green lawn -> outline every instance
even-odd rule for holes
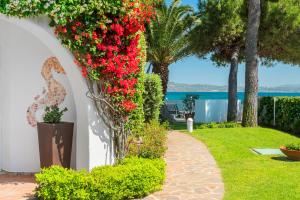
[[[291,162],[280,156],[267,156],[255,155],[248,149],[252,147],[271,148],[277,148],[281,145],[293,142],[300,142],[300,138],[278,131],[265,128],[230,128],[228,129],[196,129],[192,135],[205,143],[213,155],[221,169],[223,178],[225,185],[225,199],[230,200],[293,200],[300,199],[300,162]]]

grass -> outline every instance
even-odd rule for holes
[[[170,123],[169,125],[170,129],[175,130],[186,130],[187,128],[187,127],[186,123]]]
[[[226,129],[223,128],[219,129],[200,129],[196,130],[191,134],[205,143],[216,160],[222,172],[223,180],[225,184],[225,200],[291,200],[300,199],[300,162],[294,162],[288,161],[284,156],[263,156],[254,154],[248,149],[253,147],[260,148],[277,148],[281,145],[296,142],[300,142],[300,138],[276,130],[264,128],[230,128]]]

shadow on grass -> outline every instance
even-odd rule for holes
[[[295,161],[290,160],[285,156],[278,156],[276,157],[272,157],[270,158],[277,161],[288,162],[297,162]]]
[[[169,125],[171,130],[186,130],[187,128],[186,127],[186,123],[170,123],[170,125]]]

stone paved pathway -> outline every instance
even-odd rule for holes
[[[33,175],[19,175],[8,173],[1,173],[0,171],[0,200],[19,200],[32,199],[33,197],[33,191],[37,185],[34,183],[34,179]]]
[[[167,177],[166,182],[162,191],[153,194],[143,199],[145,200],[221,200],[224,192],[224,187],[221,176],[220,171],[217,166],[215,161],[204,144],[192,137],[177,131],[173,131],[169,134],[168,141],[168,149],[166,154],[167,170]]]

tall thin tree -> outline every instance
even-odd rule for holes
[[[191,37],[192,45],[194,53],[200,57],[204,54],[209,54],[211,57],[213,62],[218,66],[230,66],[230,71],[228,79],[228,108],[227,121],[237,121],[238,117],[237,102],[238,102],[237,95],[238,90],[237,79],[239,62],[243,61],[245,45],[245,32],[246,30],[244,6],[245,8],[244,0],[199,0],[199,11],[197,14],[198,22],[192,32]]]
[[[243,119],[242,123],[244,127],[245,126],[254,127],[258,125],[258,118],[257,114],[258,104],[258,49],[258,36],[260,23],[261,11],[261,4],[260,0],[248,0],[248,17],[246,37],[246,47],[245,51],[246,59],[245,87],[245,94],[243,114]]]

